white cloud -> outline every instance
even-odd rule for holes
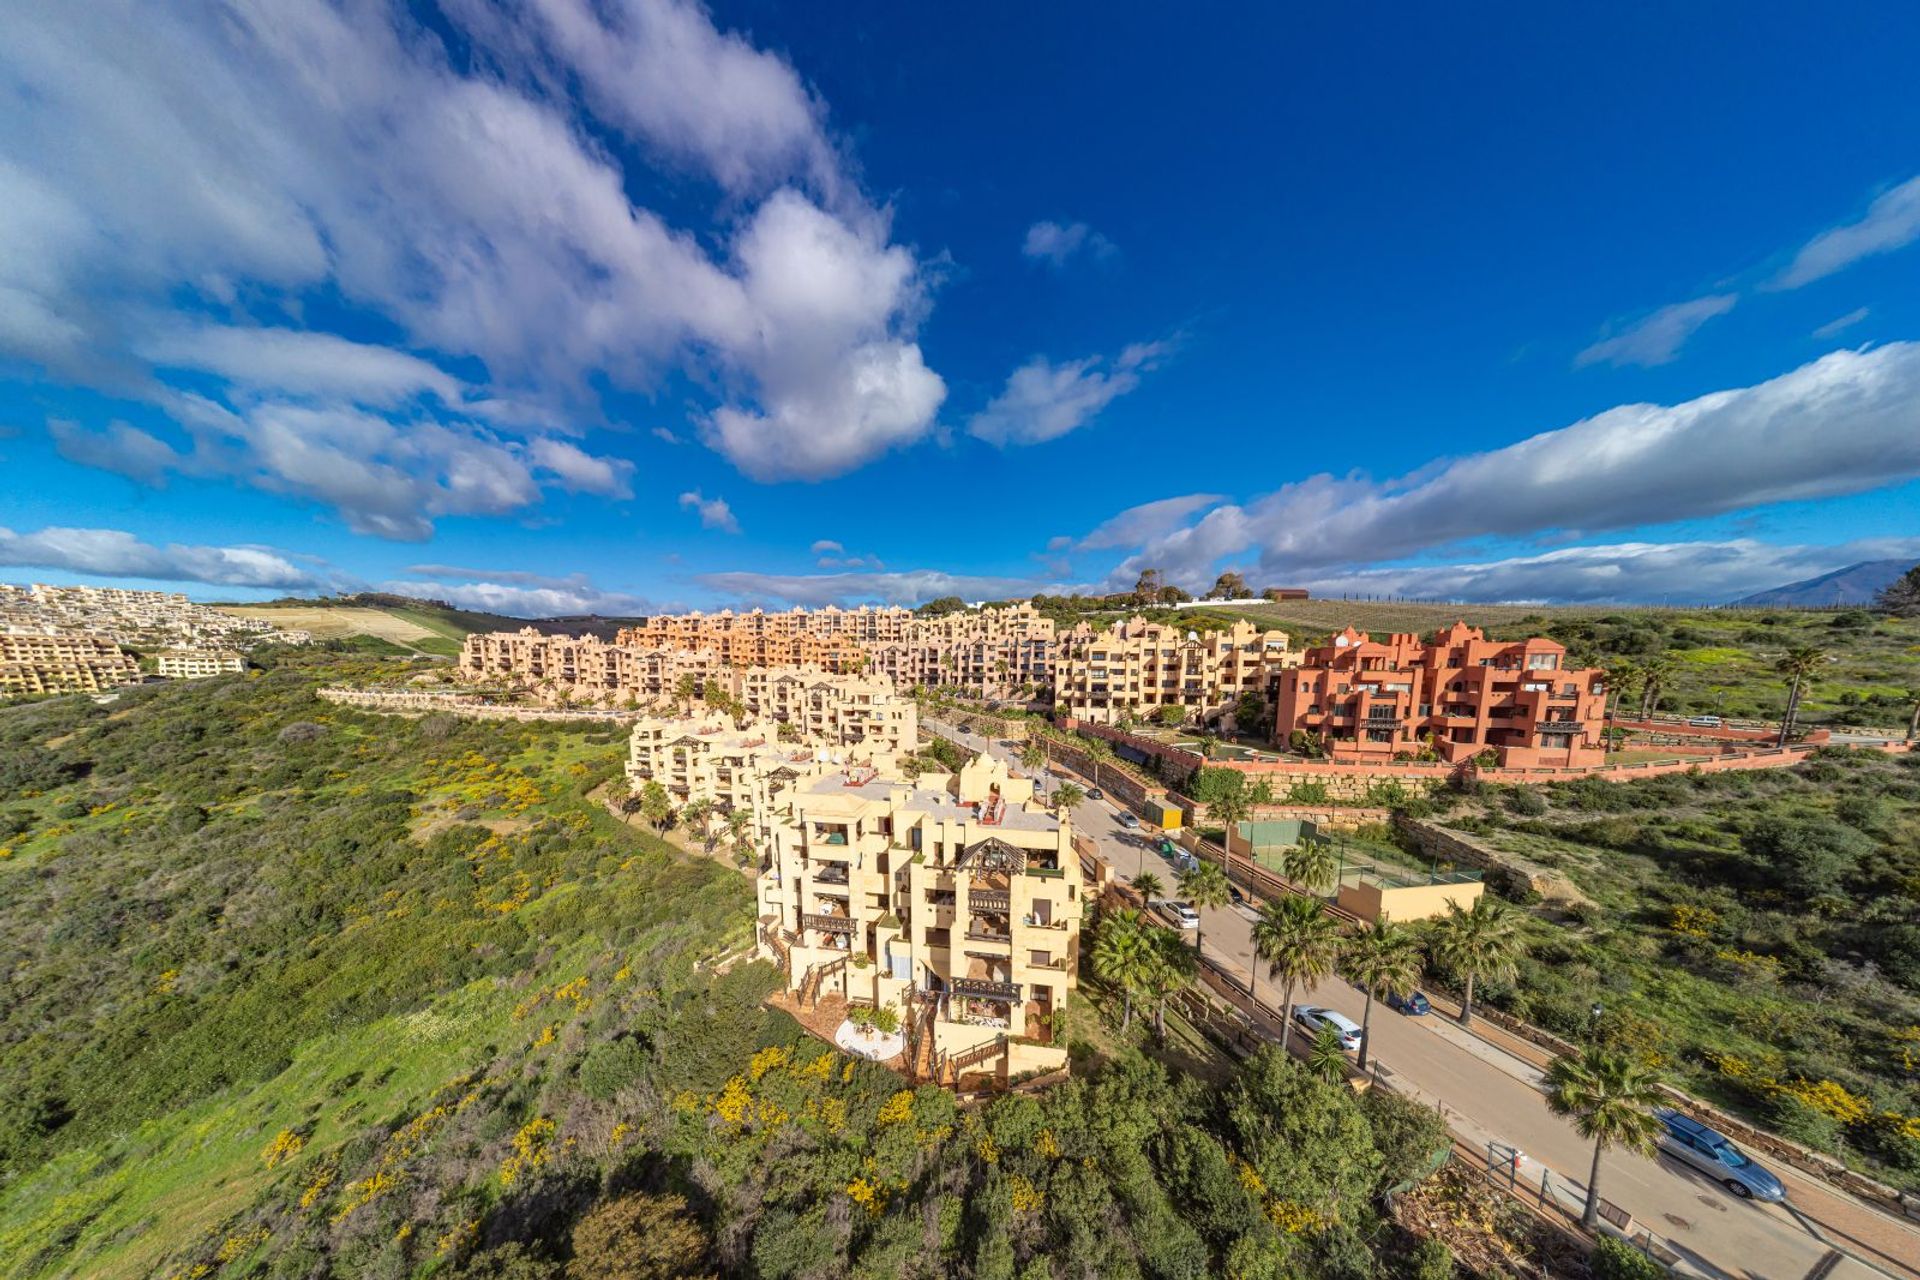
[[[655,438],[670,445],[679,445],[684,443],[681,437],[668,428],[661,426],[654,426],[649,433]]]
[[[705,528],[736,534],[741,533],[741,528],[728,503],[724,499],[717,497],[708,500],[697,490],[680,493],[678,501],[681,508],[697,511],[701,525]]]
[[[251,546],[154,545],[118,529],[47,527],[29,534],[0,527],[0,565],[55,570],[107,577],[295,590],[325,590],[340,586],[342,578],[268,548]]]
[[[1063,266],[1074,256],[1083,251],[1097,259],[1108,259],[1118,252],[1112,241],[1083,222],[1064,224],[1052,221],[1039,221],[1028,227],[1021,249],[1024,256],[1045,261],[1057,268]]]
[[[1138,388],[1141,373],[1152,369],[1170,348],[1166,343],[1132,344],[1110,363],[1097,356],[1058,365],[1039,355],[1011,373],[1003,390],[967,424],[969,433],[996,446],[1037,444],[1055,439],[1083,426],[1115,399]]]
[[[69,420],[50,418],[47,425],[59,454],[78,464],[114,472],[155,488],[164,485],[167,473],[178,468],[184,459],[173,447],[151,434],[122,421],[111,421],[103,432],[93,432]]]
[[[530,442],[527,451],[535,467],[553,476],[569,491],[624,499],[631,496],[629,482],[634,466],[625,460],[591,455],[571,443],[543,436]]]
[[[1637,542],[1564,548],[1544,553],[1479,562],[1363,568],[1307,575],[1286,585],[1308,586],[1317,596],[1387,595],[1469,602],[1670,602],[1676,604],[1717,603],[1866,560],[1920,557],[1920,538],[1861,541],[1840,546],[1776,545],[1749,539],[1670,543]]]
[[[700,575],[697,583],[722,595],[746,603],[778,603],[816,607],[832,604],[884,603],[910,605],[953,594],[968,600],[1015,598],[1057,589],[1054,585],[1021,578],[953,574],[935,569],[894,572],[847,572],[811,575],[787,575],[750,572],[725,572]]]
[[[1820,326],[1813,331],[1811,336],[1817,340],[1823,340],[1833,337],[1867,318],[1870,312],[1868,307],[1862,306]]]
[[[828,539],[821,539],[813,542],[810,546],[810,553],[815,555],[840,554],[846,550],[840,542]]]
[[[912,338],[928,297],[915,255],[890,241],[886,213],[865,200],[825,131],[823,109],[785,62],[717,29],[697,5],[639,0],[618,7],[552,0],[505,18],[477,4],[450,7],[480,46],[471,72],[401,7],[272,6],[249,0],[175,10],[104,0],[100,4],[35,6],[11,16],[0,54],[0,190],[0,355],[39,364],[54,376],[178,405],[184,388],[248,424],[262,404],[298,400],[316,409],[392,410],[430,395],[457,416],[566,431],[562,402],[593,402],[601,385],[649,390],[680,369],[718,396],[702,433],[746,472],[765,480],[837,474],[926,435],[946,390]],[[629,199],[630,177],[598,135],[607,129],[696,166],[734,197],[723,254]],[[361,332],[394,334],[377,344],[284,322],[347,313]],[[158,313],[198,300],[223,322],[156,324]],[[417,536],[421,522],[348,516],[356,528]],[[478,432],[421,412],[393,412],[397,431],[425,422],[479,439]],[[243,457],[225,470],[245,475],[274,473],[274,466]],[[227,450],[245,455],[249,433],[229,434]],[[613,494],[616,476],[587,482]]]
[[[1056,551],[1071,547],[1082,550],[1134,547],[1161,536],[1181,526],[1191,515],[1216,505],[1225,499],[1223,495],[1199,493],[1166,498],[1131,507],[1106,520],[1077,542],[1071,539],[1053,539],[1047,549]]]
[[[1574,364],[1578,367],[1604,362],[1618,367],[1628,365],[1650,367],[1669,363],[1677,357],[1680,349],[1696,330],[1708,321],[1731,310],[1737,302],[1737,294],[1720,294],[1706,296],[1661,308],[1587,347],[1576,356]]]
[[[1833,274],[1865,258],[1898,250],[1920,239],[1920,175],[1878,196],[1858,221],[1832,228],[1817,235],[1799,250],[1792,262],[1771,282],[1770,287],[1791,290]]]
[[[1142,567],[1156,567],[1190,586],[1208,581],[1221,558],[1257,551],[1263,573],[1282,577],[1329,565],[1389,561],[1480,537],[1523,537],[1558,529],[1622,529],[1727,513],[1770,503],[1859,493],[1920,476],[1920,344],[1900,343],[1865,351],[1838,351],[1761,384],[1712,393],[1677,405],[1629,404],[1501,449],[1441,463],[1395,480],[1317,475],[1250,502],[1217,506],[1194,524],[1150,540],[1109,579],[1130,584]]]
[[[627,593],[600,589],[580,574],[559,580],[511,572],[465,581],[423,580],[398,580],[381,583],[376,590],[422,599],[443,601],[464,608],[528,618],[541,618],[585,615],[618,616],[644,615],[655,611],[648,599]],[[472,574],[458,570],[447,577],[470,578]],[[432,568],[424,565],[410,572]]]

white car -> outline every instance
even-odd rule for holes
[[[1188,902],[1176,900],[1165,900],[1156,904],[1164,916],[1179,929],[1184,930],[1198,929],[1201,923],[1198,913]]]
[[[1330,1009],[1302,1005],[1294,1011],[1294,1019],[1310,1033],[1317,1035],[1323,1027],[1330,1027],[1339,1034],[1341,1048],[1349,1052],[1358,1052],[1362,1041],[1362,1028],[1350,1019]]]
[[[1141,824],[1139,818],[1131,812],[1123,811],[1116,815],[1116,821],[1119,826],[1129,831],[1138,829]]]

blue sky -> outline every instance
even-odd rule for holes
[[[691,5],[674,0],[542,0],[509,10],[450,0],[438,5],[41,6],[12,20],[0,65],[0,577],[170,585],[210,599],[381,587],[522,613],[1000,595],[1129,584],[1143,566],[1198,588],[1229,567],[1262,584],[1473,599],[1719,599],[1870,558],[1920,554],[1920,97],[1910,89],[1920,18],[1910,5],[1626,5],[1578,14],[1529,5],[1232,13],[1172,21],[1156,6]]]

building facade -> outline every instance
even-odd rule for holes
[[[1565,646],[1541,637],[1519,642],[1488,641],[1480,630],[1459,622],[1426,638],[1395,633],[1382,643],[1349,626],[1328,645],[1308,649],[1299,668],[1282,681],[1276,706],[1275,739],[1286,746],[1296,730],[1312,733],[1336,762],[1380,762],[1430,751],[1443,761],[1460,762],[1489,753],[1503,767],[1587,766],[1604,763],[1605,674],[1595,669],[1568,669]]]
[[[156,657],[156,673],[163,678],[178,679],[200,679],[225,674],[243,673],[248,669],[245,657],[236,651],[183,649],[163,651]]]
[[[1189,721],[1234,726],[1242,695],[1254,693],[1271,709],[1282,673],[1299,664],[1300,656],[1289,649],[1285,631],[1262,631],[1243,620],[1224,631],[1195,632],[1134,617],[1099,631],[1084,622],[1061,634],[1054,647],[1052,682],[1055,712],[1095,723],[1114,724],[1124,718],[1151,719],[1166,707],[1181,707]]]
[[[141,682],[142,677],[137,660],[106,638],[91,635],[0,632],[0,698],[80,692],[96,692]]]

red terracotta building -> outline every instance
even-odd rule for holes
[[[1515,642],[1488,641],[1480,630],[1459,622],[1425,640],[1413,634],[1395,634],[1383,643],[1349,627],[1326,645],[1308,649],[1300,668],[1282,673],[1276,705],[1275,738],[1284,747],[1296,729],[1318,734],[1333,760],[1359,763],[1419,755],[1429,744],[1442,760],[1455,763],[1491,750],[1502,767],[1578,766],[1604,763],[1604,690],[1601,670],[1567,668],[1565,647],[1544,637]]]

